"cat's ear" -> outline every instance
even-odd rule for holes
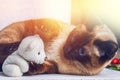
[[[89,30],[88,32],[85,25],[80,25],[76,27],[70,34],[67,39],[63,49],[64,53],[64,54],[67,58],[71,58],[75,57],[75,54],[76,53],[74,53],[76,49],[81,48],[89,42],[92,38],[92,36],[89,32]],[[76,54],[77,57],[79,55],[77,54]]]

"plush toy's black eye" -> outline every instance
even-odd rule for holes
[[[40,55],[40,52],[38,52],[38,55]]]

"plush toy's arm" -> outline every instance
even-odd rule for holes
[[[21,72],[25,73],[26,72],[29,70],[29,66],[27,62],[28,61],[26,61],[23,59],[18,55],[13,53],[12,55],[8,56],[9,57],[5,60],[4,65],[13,64],[18,65],[21,70]]]

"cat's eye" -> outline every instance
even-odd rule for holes
[[[40,55],[40,52],[38,52],[38,55]]]
[[[79,55],[81,56],[85,56],[87,52],[84,48],[79,48]]]

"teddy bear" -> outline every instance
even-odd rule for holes
[[[46,58],[46,55],[44,49],[44,45],[43,40],[39,37],[40,36],[36,34],[36,35],[25,37],[21,42],[17,50],[15,51],[10,55],[6,58],[2,66],[2,70],[5,75],[12,77],[17,77],[21,76],[25,73],[29,71],[29,62],[32,63],[32,62],[38,64],[43,64]]]

